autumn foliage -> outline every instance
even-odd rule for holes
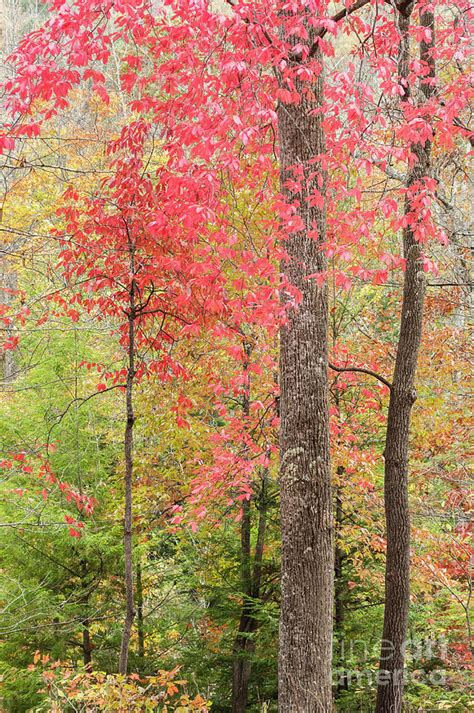
[[[0,146],[5,174],[0,262],[0,316],[2,427],[0,462],[2,530],[12,532],[0,568],[8,574],[1,602],[10,611],[0,655],[7,710],[24,710],[44,698],[54,711],[66,710],[64,699],[85,710],[234,711],[276,710],[278,626],[280,611],[280,707],[304,706],[282,672],[296,650],[290,628],[302,651],[295,677],[340,711],[351,711],[359,694],[370,711],[375,704],[376,678],[354,690],[350,671],[377,671],[383,614],[390,611],[391,553],[401,548],[389,520],[406,498],[403,603],[407,619],[399,637],[448,642],[437,657],[408,657],[397,664],[409,672],[404,703],[419,710],[464,710],[463,685],[471,637],[465,382],[468,372],[465,318],[470,298],[466,246],[469,205],[470,107],[473,79],[468,70],[470,8],[466,0],[395,2],[196,0],[50,0],[47,15],[8,49]],[[318,606],[325,595],[327,613],[309,634],[300,600]],[[326,670],[309,670],[313,660],[315,640],[327,643]],[[316,599],[298,581],[312,566]],[[368,642],[363,655],[343,648],[345,639]],[[31,676],[15,699],[15,671]],[[442,682],[429,691],[432,669],[444,671]],[[34,634],[18,602],[31,606]],[[331,631],[334,669],[343,677],[330,681]],[[402,686],[393,692],[397,713],[402,707]]]

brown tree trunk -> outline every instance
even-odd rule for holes
[[[128,657],[131,634],[135,614],[134,601],[133,568],[133,527],[132,504],[133,470],[133,430],[135,420],[133,402],[133,390],[135,374],[135,332],[136,306],[136,281],[132,278],[129,296],[128,323],[128,365],[126,381],[126,421],[124,441],[125,473],[124,485],[125,491],[124,532],[123,538],[124,550],[124,577],[126,601],[126,610],[123,628],[119,662],[119,673],[127,674]],[[130,240],[129,244],[130,254],[130,274],[135,275],[134,247]]]
[[[259,598],[266,524],[266,488],[266,470],[262,477],[262,484],[260,494],[260,510],[257,537],[252,568],[251,534],[251,502],[247,501],[243,503],[241,525],[241,573],[243,602],[238,631],[235,639],[233,651],[232,692],[231,713],[244,713],[247,708],[249,683],[252,663],[251,658],[255,649],[254,635],[258,628],[258,621],[255,615],[255,606]],[[251,346],[247,342],[243,344],[246,357],[244,368],[246,375],[246,382],[242,407],[244,419],[248,419],[250,412],[250,379],[248,368],[251,351]]]
[[[334,586],[335,601],[334,614],[335,656],[339,667],[343,667],[345,663],[343,656],[344,650],[344,626],[345,612],[344,608],[347,589],[344,579],[344,571],[343,567],[345,556],[341,546],[342,540],[342,524],[343,520],[342,499],[342,489],[340,485],[336,488],[335,499],[335,554],[334,573],[335,577]],[[347,677],[345,671],[339,670],[336,690],[335,694],[336,698],[343,690],[347,690]],[[338,466],[338,476],[342,477],[345,472],[344,466]]]
[[[406,262],[400,330],[389,405],[385,449],[385,506],[387,546],[385,584],[385,608],[376,709],[376,713],[399,713],[402,709],[403,693],[404,647],[407,631],[409,604],[410,544],[410,522],[408,496],[408,463],[411,410],[416,397],[415,380],[419,348],[421,343],[425,286],[422,250],[411,225],[403,230],[403,245]],[[413,3],[399,5],[397,14],[401,40],[398,67],[399,77],[407,82],[409,73],[409,27]],[[430,172],[431,142],[415,144],[410,147],[417,160],[407,179],[407,189],[424,179]],[[435,69],[430,51],[434,43],[434,18],[431,12],[422,12],[421,23],[432,30],[431,42],[421,44],[421,58],[430,66],[430,77],[434,77]],[[434,90],[430,82],[423,82],[421,88],[425,99],[429,98]],[[410,96],[410,89],[407,83],[402,102],[407,102]],[[407,216],[412,210],[410,199],[407,195],[405,210]]]
[[[83,660],[84,665],[85,669],[89,671],[92,670],[92,650],[93,648],[90,633],[90,620],[86,617],[82,622],[82,638]]]
[[[143,669],[145,657],[145,637],[144,626],[143,603],[143,593],[142,574],[141,563],[138,561],[136,571],[136,587],[137,609],[137,622],[138,644],[138,656],[141,668]]]
[[[253,559],[253,569],[250,564],[251,559],[251,546],[250,537],[251,531],[250,506],[248,503],[244,510],[241,529],[242,553],[247,555],[246,560],[249,564],[242,568],[245,597],[240,618],[238,631],[234,645],[233,677],[232,688],[232,713],[243,713],[247,710],[248,698],[248,691],[252,664],[251,657],[255,650],[254,635],[258,629],[259,623],[255,615],[255,607],[259,600],[262,574],[262,566],[266,528],[266,492],[267,470],[265,470],[262,477],[262,485],[259,498],[259,513],[257,537]]]
[[[326,238],[326,217],[325,206],[326,174],[318,158],[325,154],[325,140],[321,114],[318,110],[322,103],[324,87],[322,71],[309,93],[297,85],[301,96],[299,104],[280,104],[278,110],[282,192],[288,202],[298,204],[298,213],[304,225],[302,231],[288,235],[284,245],[288,256],[282,265],[282,270],[289,283],[300,291],[302,299],[298,307],[290,311],[288,322],[280,332],[280,397],[281,517],[282,539],[281,610],[279,652],[279,710],[283,713],[329,712],[332,708],[331,679],[334,554],[329,442],[328,381],[328,300],[327,285],[307,276],[326,271],[327,261],[322,246]],[[301,168],[304,176],[301,193],[293,194],[286,182],[295,178],[292,168]],[[315,205],[311,199],[315,190],[319,192],[324,205]],[[315,44],[314,58],[322,64],[324,60]],[[313,43],[315,38],[313,29],[307,24],[307,30]],[[287,41],[296,43],[298,39],[287,37]]]
[[[232,688],[232,700],[231,705],[232,713],[242,713],[246,710],[248,697],[248,688],[251,666],[249,656],[252,652],[251,628],[252,624],[250,599],[251,595],[251,507],[250,501],[244,501],[242,505],[242,515],[240,527],[241,550],[240,554],[241,580],[243,601],[238,631],[234,642],[233,655]],[[251,346],[248,342],[244,342],[243,347],[245,358],[243,367],[245,379],[242,407],[242,414],[245,421],[247,421],[250,413],[250,377],[248,369],[251,352]]]
[[[249,678],[250,677],[251,663],[249,656],[253,653],[253,642],[251,638],[253,631],[253,624],[251,604],[251,523],[250,502],[244,502],[242,507],[241,534],[241,565],[243,602],[238,631],[234,644],[233,655],[232,702],[232,713],[244,713],[247,707]]]
[[[80,563],[80,566],[82,585],[84,592],[80,600],[83,610],[83,618],[81,622],[82,628],[82,643],[81,645],[83,657],[83,663],[86,671],[92,671],[92,653],[93,647],[90,630],[91,623],[89,615],[89,605],[90,585],[87,581],[88,569],[87,561],[83,558]]]

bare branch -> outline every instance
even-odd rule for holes
[[[342,373],[343,372],[352,372],[363,373],[371,376],[381,382],[391,390],[392,389],[392,385],[389,381],[379,374],[369,369],[364,368],[360,367],[338,367],[331,363],[329,363],[329,368],[334,371]]]

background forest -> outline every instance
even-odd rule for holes
[[[196,50],[197,3],[181,2],[181,55],[170,42],[155,56],[162,19],[153,31],[140,14],[143,2],[116,3],[103,29],[86,0],[70,4],[86,17],[75,25],[60,2],[4,0],[1,4],[4,120],[0,241],[0,703],[1,711],[277,711],[281,549],[279,455],[279,340],[282,243],[276,239],[281,220],[274,113],[264,108],[246,124],[250,103],[219,87],[227,75],[243,73],[231,51],[214,61],[211,38]],[[385,538],[383,461],[390,382],[397,350],[404,274],[401,239],[407,157],[397,93],[390,95],[371,63],[386,53],[385,81],[391,81],[398,52],[390,49],[394,7],[368,3],[360,19],[346,22],[325,60],[335,111],[326,113],[329,161],[328,214],[327,262],[329,363],[328,377],[334,529],[333,696],[336,711],[373,711],[384,613]],[[437,79],[446,103],[457,101],[457,123],[435,134],[433,152],[434,197],[426,209],[423,266],[427,286],[410,437],[411,580],[404,711],[468,711],[472,648],[468,397],[469,389],[469,240],[472,230],[472,180],[468,174],[470,110],[467,103],[466,16],[462,3],[435,3],[435,12],[446,25]],[[375,56],[368,53],[379,11],[386,32]],[[211,6],[225,26],[238,3],[223,2]],[[157,16],[164,5],[170,17],[175,3],[150,3]],[[416,20],[410,42],[415,56],[420,38]],[[28,66],[43,67],[40,80],[28,79]],[[198,92],[207,92],[213,107],[198,105]],[[26,36],[49,20],[49,34]],[[98,46],[108,31],[107,59]]]

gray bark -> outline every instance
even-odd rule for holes
[[[325,154],[325,140],[321,114],[315,111],[322,103],[324,84],[322,72],[312,88],[312,96],[297,86],[302,98],[299,104],[279,104],[278,115],[281,169],[281,189],[288,202],[299,202],[298,212],[305,227],[299,232],[288,235],[284,244],[288,257],[282,264],[283,275],[301,292],[302,300],[298,307],[290,311],[288,323],[282,328],[280,337],[281,495],[282,558],[279,666],[279,710],[283,713],[329,712],[332,708],[331,678],[334,558],[329,441],[328,384],[328,286],[306,277],[325,271],[327,263],[322,246],[326,237],[326,209],[312,204],[311,197],[315,189],[325,198],[326,174],[317,158]],[[294,178],[292,166],[303,167],[305,179],[302,192],[295,195],[286,186],[287,179]],[[322,63],[322,58],[316,45],[314,58]],[[314,30],[307,24],[310,39],[314,42]],[[309,233],[317,229],[317,239]]]
[[[385,504],[387,551],[386,557],[384,622],[376,709],[376,713],[401,713],[403,700],[404,645],[406,639],[410,597],[409,585],[410,567],[410,521],[408,495],[408,468],[411,410],[416,399],[415,380],[419,349],[422,335],[425,283],[422,249],[410,224],[403,232],[403,246],[406,262],[400,330],[389,404],[385,450]],[[409,41],[410,18],[414,3],[398,8],[400,43],[398,70],[400,78],[408,79],[410,58]],[[409,148],[418,158],[407,179],[407,189],[430,174],[431,164],[431,144],[428,140],[425,144],[414,144]],[[434,77],[435,69],[430,50],[434,44],[434,18],[431,12],[425,11],[420,16],[421,24],[432,29],[431,43],[422,42],[420,48],[421,57],[430,67],[430,77]],[[421,84],[423,100],[429,99],[435,89],[426,81]],[[411,87],[407,85],[401,102],[409,101]],[[405,208],[406,215],[413,209],[407,197]]]
[[[124,558],[124,575],[126,606],[125,619],[123,628],[119,662],[119,673],[127,674],[128,657],[132,627],[135,617],[133,571],[133,517],[132,506],[133,484],[133,432],[135,420],[133,400],[133,390],[135,375],[135,320],[137,315],[136,310],[136,285],[135,278],[132,278],[129,295],[128,324],[128,365],[126,381],[126,421],[124,441],[125,473],[124,485],[125,495],[124,529],[123,534]],[[130,274],[135,275],[134,246],[130,241]]]

